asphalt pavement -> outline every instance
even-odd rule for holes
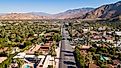
[[[66,39],[70,37],[68,31],[65,30],[65,28],[62,28],[62,35],[64,39],[62,40],[61,44],[60,57],[59,68],[77,68],[76,65],[76,64],[73,53],[74,50],[71,46],[69,40]]]

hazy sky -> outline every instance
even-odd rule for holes
[[[42,12],[53,13],[57,13],[65,11],[69,9],[81,8],[86,7],[93,7],[95,8],[104,4],[108,4],[118,2],[116,1],[121,1],[119,0],[0,0],[0,13],[13,12]]]

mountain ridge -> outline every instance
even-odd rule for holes
[[[118,2],[110,4],[103,5],[99,7],[94,9],[95,8],[85,8],[73,9],[67,10],[67,11],[56,14],[51,14],[40,12],[35,12],[25,13],[15,14],[17,13],[13,14],[2,14],[0,15],[0,19],[11,19],[12,16],[12,19],[17,19],[18,16],[18,19],[22,19],[23,18],[28,19],[26,18],[31,19],[33,18],[34,19],[38,18],[36,19],[113,19],[117,18],[115,19],[121,18],[121,1],[118,1]]]
[[[84,19],[94,19],[98,18],[105,19],[103,18],[108,19],[117,17],[121,15],[121,1],[118,1],[118,2],[111,4],[109,4],[103,5],[95,9],[90,12],[87,13],[80,18]]]
[[[94,8],[81,8],[77,9],[71,9],[64,12],[63,12],[53,15],[53,17],[60,19],[65,19],[77,17],[83,16],[82,15],[87,13],[88,12],[92,11]]]
[[[56,14],[50,14],[42,12],[36,12],[22,13],[8,13],[4,14],[6,13],[0,15],[0,19],[23,19],[23,18],[28,19],[33,19],[31,18],[36,19],[36,18],[39,19],[64,19],[76,17],[78,16],[78,17],[94,9],[92,8],[80,8],[78,9],[71,9],[64,12],[63,12]],[[19,17],[19,15],[20,15],[20,16]],[[27,15],[28,15],[28,16],[27,17]],[[29,17],[30,15],[30,18]],[[10,17],[11,17],[12,18],[10,18]],[[20,17],[21,17],[22,18],[20,18]]]
[[[20,19],[24,20],[29,19],[51,19],[48,17],[44,16],[40,16],[31,14],[23,13],[8,13],[10,14],[0,15],[0,20],[20,20]]]

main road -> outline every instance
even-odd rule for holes
[[[61,29],[62,31],[62,35],[63,39],[61,43],[60,57],[59,68],[77,68],[76,65],[76,64],[73,53],[74,49],[72,48],[68,39],[67,38],[71,37],[69,36],[69,32],[67,30],[66,32],[66,27],[62,27]],[[63,26],[63,25],[62,24],[62,26]]]

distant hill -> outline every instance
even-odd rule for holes
[[[42,16],[51,16],[53,14],[50,14],[42,12],[30,12],[27,14],[30,14]]]
[[[81,17],[79,18],[86,19],[94,19],[98,18],[105,19],[103,18],[107,19],[114,18],[119,18],[120,15],[121,17],[121,1],[118,2],[113,4],[109,4],[101,6],[93,10],[92,11],[87,13]]]
[[[88,12],[94,9],[95,8],[78,8],[80,9],[75,9],[67,10],[67,11],[56,14],[51,14],[40,12],[31,12],[27,14],[30,14],[42,16],[47,16],[53,19],[65,19],[70,18],[79,17]]]
[[[80,9],[76,9],[68,10],[64,12],[53,15],[51,16],[54,18],[60,19],[64,19],[78,17],[82,16],[82,15],[87,13],[88,12],[92,11],[94,8],[78,8]]]
[[[21,20],[21,19],[23,20],[26,19],[24,20],[29,19],[49,19],[49,17],[36,15],[25,13],[12,13],[8,14],[5,14],[0,16],[0,20]]]
[[[121,1],[111,4],[103,5],[95,9],[93,8],[83,8],[68,10],[67,11],[56,14],[50,14],[41,12],[37,12],[23,13],[16,13],[4,14],[0,14],[0,19],[65,19],[72,18],[77,19],[75,18],[80,19],[121,19]]]
[[[0,15],[5,15],[7,13],[0,13]]]
[[[5,14],[1,13],[0,15],[0,19],[3,19],[8,20],[6,19],[10,20],[13,19],[11,20],[15,20],[18,19],[16,20],[23,19],[64,19],[78,17],[83,16],[81,15],[85,14],[90,11],[94,9],[92,8],[79,8],[81,9],[76,9],[68,10],[64,12],[56,14],[50,14],[42,12],[36,12],[22,13],[3,13]]]

